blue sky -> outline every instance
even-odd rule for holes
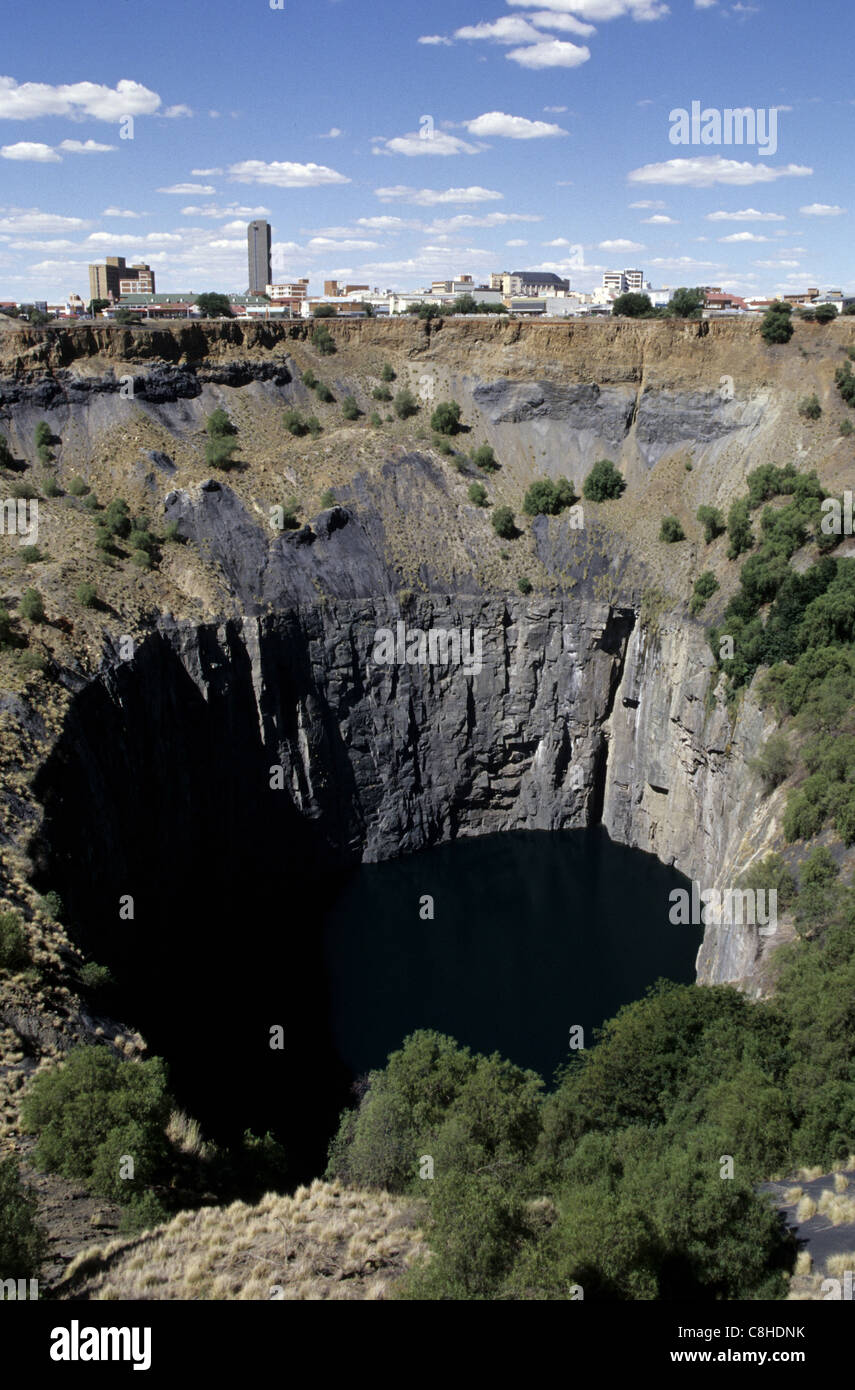
[[[161,290],[246,290],[245,223],[266,216],[273,226],[275,279],[310,275],[313,293],[332,277],[380,287],[413,288],[459,272],[485,279],[492,270],[550,268],[584,290],[599,284],[603,268],[640,267],[653,285],[712,284],[747,294],[855,286],[853,159],[855,87],[850,59],[855,21],[849,0],[477,0],[281,0],[209,0],[206,5],[55,0],[8,14],[0,63],[0,299],[61,299],[72,289],[88,298],[87,264],[114,253],[152,264]],[[751,108],[767,125],[776,109],[777,148],[763,155],[756,144],[672,143],[672,110]]]

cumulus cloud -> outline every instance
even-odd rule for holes
[[[41,162],[61,162],[61,157],[51,146],[38,142],[17,142],[16,144],[3,146],[0,150],[0,158],[16,161]]]
[[[520,16],[505,16],[491,22],[486,21],[473,25],[465,26],[455,31],[455,38],[466,40],[485,40],[508,45],[518,43],[539,41],[542,37],[537,28]]]
[[[590,59],[590,50],[585,46],[579,46],[566,41],[556,40],[544,41],[510,50],[505,57],[525,68],[536,70],[558,67],[576,68]]]
[[[83,154],[98,153],[114,151],[117,147],[111,144],[102,144],[88,138],[84,143],[78,140],[66,139],[61,142],[58,148],[66,152]]]
[[[124,210],[114,206],[111,206],[103,211],[102,216],[106,217],[129,218],[137,219],[144,214],[129,210]]]
[[[727,236],[719,238],[720,243],[749,243],[768,242],[770,238],[750,232],[743,232],[733,233]]]
[[[628,206],[632,209],[651,209],[662,208],[666,206],[665,202],[658,200],[643,200],[633,202]]]
[[[439,35],[428,35],[419,37],[418,43],[422,45],[435,46],[452,46],[452,40],[446,37]]]
[[[533,120],[496,111],[482,115],[466,123],[466,127],[470,134],[480,137],[500,137],[521,140],[562,136],[568,133],[557,124]]]
[[[46,234],[79,231],[90,226],[91,222],[80,218],[44,213],[37,209],[23,209],[15,207],[0,208],[0,226],[0,232]]]
[[[756,221],[770,222],[787,220],[783,215],[770,212],[762,212],[752,208],[732,212],[720,210],[715,212],[706,214],[706,220],[715,221],[733,221],[737,222]]]
[[[596,23],[628,16],[637,21],[657,20],[670,14],[668,6],[658,0],[506,0],[511,5],[525,7],[535,7],[541,10],[562,14],[571,13]]]
[[[645,249],[644,245],[630,240],[619,238],[601,241],[598,245],[599,249],[602,249],[614,252],[633,252]]]
[[[429,156],[451,156],[465,153],[470,154],[478,153],[481,147],[467,143],[461,138],[435,129],[424,135],[418,131],[387,140],[380,139],[374,144],[373,154],[398,154],[410,157]]]
[[[214,186],[189,183],[180,183],[168,186],[160,187],[155,191],[164,194],[173,194],[186,195],[197,194],[206,195],[213,194],[215,190]]]
[[[678,220],[674,219],[667,215],[661,214],[655,214],[648,218],[642,219],[642,223],[650,225],[678,225]]]
[[[810,167],[791,164],[778,167],[728,159],[721,156],[698,156],[688,159],[675,159],[643,166],[630,172],[629,182],[641,184],[668,184],[674,186],[708,187],[717,184],[725,184],[742,186],[757,183],[772,182],[784,177],[804,177],[814,173]]]
[[[123,79],[113,88],[90,82],[81,82],[56,86],[31,82],[19,84],[12,77],[0,77],[0,118],[22,120],[56,116],[89,117],[93,119],[116,122],[127,116],[154,114],[161,105],[161,97],[138,82]]]
[[[182,104],[176,104],[167,108],[163,114],[167,118],[173,119],[176,118],[189,118],[193,116],[193,111],[189,106]]]
[[[299,163],[287,161],[266,162],[258,160],[247,160],[229,166],[229,176],[233,181],[289,188],[322,186],[349,183],[349,178],[328,167],[314,163]]]
[[[798,209],[803,216],[836,216],[843,215],[846,210],[839,206],[814,203]]]
[[[270,209],[264,206],[253,207],[232,203],[224,206],[209,204],[203,206],[189,205],[181,209],[181,216],[196,216],[215,219],[240,217],[249,219],[265,217],[271,215]]]
[[[382,202],[400,201],[419,206],[431,206],[443,204],[473,204],[504,199],[502,193],[479,186],[453,187],[445,190],[417,189],[404,185],[377,188],[374,193]]]
[[[219,167],[211,168],[196,168],[191,170],[191,174],[196,177],[202,177],[202,178],[222,175],[224,171]]]

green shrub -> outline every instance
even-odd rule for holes
[[[376,412],[372,412],[369,416],[369,423],[375,428],[381,427],[382,423],[381,416]]]
[[[20,651],[17,655],[17,661],[20,668],[25,674],[42,674],[47,670],[48,662],[43,652],[30,649]]]
[[[438,403],[431,416],[431,428],[442,435],[453,435],[457,433],[460,427],[461,407],[456,401]]]
[[[227,412],[220,407],[206,418],[206,430],[210,439],[220,439],[235,435],[239,432]]]
[[[42,420],[36,424],[35,431],[35,441],[37,448],[43,446],[52,444],[53,440],[53,435],[48,423]]]
[[[474,450],[471,455],[472,463],[481,470],[490,473],[497,471],[499,466],[493,447],[488,444],[483,444]]]
[[[15,461],[5,436],[0,435],[0,467],[5,468],[11,468]]]
[[[137,549],[144,550],[151,552],[155,544],[155,539],[151,532],[146,528],[141,528],[134,525],[127,539],[128,546],[132,551]]]
[[[44,1170],[86,1182],[93,1192],[121,1203],[128,1202],[156,1179],[163,1168],[168,1154],[165,1130],[174,1103],[168,1091],[165,1065],[157,1058],[142,1062],[119,1061],[105,1046],[77,1046],[67,1054],[64,1066],[36,1075],[20,1107],[25,1130],[39,1134],[34,1159]],[[119,1164],[124,1154],[134,1158],[134,1179],[122,1179]]]
[[[384,383],[390,383],[396,380],[396,374],[392,367],[389,363],[385,363],[382,368],[380,373],[381,379]]]
[[[690,611],[693,617],[701,611],[712,594],[718,590],[719,584],[712,571],[704,571],[696,580],[694,584],[693,593],[690,603]]]
[[[86,496],[90,490],[85,481],[80,476],[75,476],[70,482],[68,488],[69,493],[73,496],[80,497]]]
[[[329,404],[334,403],[335,399],[334,394],[326,383],[319,382],[316,388],[316,395],[321,402]]]
[[[707,544],[709,544],[726,529],[725,518],[719,509],[703,504],[698,510],[696,515],[698,521],[704,528],[704,537]]]
[[[56,921],[60,921],[63,915],[64,909],[62,898],[55,890],[51,890],[39,897],[38,902],[39,909],[46,915]]]
[[[20,548],[19,553],[22,560],[26,563],[37,563],[45,559],[44,555],[39,546],[35,545],[28,545]]]
[[[319,383],[318,379],[311,369],[307,369],[302,375],[302,381],[308,388],[315,389]]]
[[[448,456],[452,456],[455,452],[448,439],[442,438],[434,440],[434,446],[441,455]]]
[[[785,910],[791,905],[797,895],[797,886],[795,878],[780,854],[771,853],[761,861],[752,865],[740,878],[738,887],[768,892],[772,890],[776,891],[778,907]]]
[[[321,508],[328,509],[336,506],[336,500],[333,491],[328,489],[321,494],[320,501]]]
[[[91,583],[83,582],[76,587],[75,596],[78,602],[85,608],[93,608],[97,606],[97,592],[95,588]]]
[[[290,408],[285,411],[283,418],[283,423],[287,431],[294,437],[303,437],[307,432],[307,426],[300,412],[294,408]]]
[[[840,424],[839,431],[840,435],[846,437],[851,436],[855,431],[855,427],[849,419],[845,418]]]
[[[317,416],[313,415],[306,419],[306,429],[313,439],[317,439],[324,430]]]
[[[315,349],[322,355],[326,356],[335,354],[337,350],[335,341],[325,325],[321,325],[315,328],[312,337],[312,343]]]
[[[744,499],[738,499],[731,505],[728,515],[727,530],[729,539],[728,558],[732,560],[751,548],[754,544],[754,537],[751,527],[748,501]]]
[[[524,576],[518,579],[518,589],[521,594],[525,596],[532,592],[533,586],[531,582],[527,577]]]
[[[838,311],[834,304],[821,304],[816,306],[814,312],[816,321],[821,324],[825,324],[834,321],[838,318]]]
[[[822,409],[817,395],[814,392],[812,395],[804,397],[799,403],[798,408],[798,412],[801,417],[812,420],[819,419],[822,413]]]
[[[659,537],[660,542],[671,543],[675,543],[685,539],[685,534],[679,520],[673,516],[667,516],[663,518],[660,526]]]
[[[484,507],[488,505],[488,499],[485,487],[479,482],[473,482],[468,489],[468,497],[470,502],[480,507]]]
[[[12,911],[0,912],[0,968],[12,971],[21,969],[30,963],[31,956],[27,938],[18,914]]]
[[[855,408],[855,379],[848,361],[835,371],[835,381],[842,398],[847,405]]]
[[[352,395],[347,395],[342,402],[342,413],[345,419],[349,421],[359,420],[361,413],[355,399]]]
[[[0,603],[0,650],[5,649],[11,642],[13,634],[12,617],[8,610]]]
[[[94,492],[90,492],[85,497],[83,503],[84,507],[91,512],[98,510],[100,506],[97,496]]]
[[[516,528],[514,514],[509,506],[497,506],[492,513],[491,521],[495,534],[504,539],[514,539],[518,533]]]
[[[236,461],[233,456],[237,446],[236,442],[225,436],[218,436],[206,439],[205,452],[205,461],[207,466],[227,471],[236,465]]]
[[[789,342],[793,334],[794,330],[791,320],[792,311],[791,305],[778,301],[769,306],[764,315],[761,325],[761,335],[767,344],[779,344]]]
[[[610,460],[603,459],[596,462],[590,472],[583,485],[583,495],[586,500],[598,502],[619,498],[625,489],[626,483],[621,474]]]
[[[373,389],[372,394],[373,399],[383,402],[389,402],[393,398],[392,393],[387,386],[381,386]]]
[[[525,495],[523,509],[526,514],[531,516],[544,515],[558,515],[566,506],[572,506],[576,500],[574,484],[566,478],[559,478],[556,483],[549,479],[538,480],[531,484]]]
[[[114,982],[112,975],[108,967],[92,962],[87,962],[79,969],[79,979],[85,989],[94,991],[106,987]]]
[[[23,1186],[16,1159],[11,1155],[0,1158],[0,1279],[37,1279],[48,1252],[47,1236],[38,1221],[38,1203],[35,1193]]]
[[[46,618],[43,599],[39,591],[34,588],[27,588],[22,595],[19,606],[19,610],[22,616],[30,622],[36,624],[42,623]]]
[[[55,498],[63,495],[62,490],[56,479],[49,477],[43,482],[43,489],[45,497],[50,498]]]
[[[399,419],[405,420],[416,414],[419,410],[419,406],[412,393],[408,388],[403,388],[395,395],[394,402],[394,406],[395,412]]]
[[[166,523],[163,530],[163,540],[169,543],[178,543],[180,540],[179,529],[179,525],[177,521],[171,520]]]
[[[131,530],[131,521],[130,510],[126,501],[120,498],[114,498],[105,508],[102,518],[102,522],[112,535],[127,539]]]
[[[794,766],[794,760],[789,747],[789,743],[784,733],[776,732],[769,737],[755,759],[751,761],[750,766],[760,777],[768,794],[773,790],[791,774]]]
[[[143,549],[137,549],[132,552],[131,557],[132,562],[140,568],[146,570],[152,569],[152,558],[149,552]]]

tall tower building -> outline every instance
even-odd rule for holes
[[[272,235],[270,224],[264,220],[252,221],[248,226],[248,290],[251,295],[264,294],[267,286],[271,281],[271,257]]]

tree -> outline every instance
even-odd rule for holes
[[[196,307],[200,315],[205,318],[233,317],[228,296],[218,292],[206,292],[196,297]]]
[[[837,319],[838,315],[837,308],[832,304],[821,304],[816,306],[815,311],[815,318],[817,323],[822,324],[828,323]]]
[[[342,412],[345,419],[349,421],[354,421],[359,419],[361,414],[356,399],[351,395],[347,395],[342,402]]]
[[[439,403],[431,415],[431,428],[443,435],[453,435],[458,432],[460,427],[461,407],[456,401]]]
[[[493,447],[488,444],[483,444],[473,451],[471,456],[473,464],[480,469],[489,473],[497,471],[499,466]]]
[[[384,363],[380,373],[381,379],[384,383],[390,383],[396,380],[396,374],[392,367],[389,363]]]
[[[485,487],[479,482],[473,482],[470,486],[468,492],[469,501],[480,507],[485,507],[488,503],[487,493]]]
[[[301,437],[307,433],[307,427],[300,412],[294,408],[290,408],[285,411],[283,418],[283,423],[287,431],[294,437]]]
[[[611,461],[604,459],[595,463],[583,486],[583,495],[586,500],[599,502],[620,497],[626,487],[626,483],[622,476]]]
[[[767,344],[779,344],[788,342],[793,335],[794,329],[791,319],[792,315],[792,309],[790,305],[781,301],[775,301],[766,310],[761,325],[761,334]]]
[[[801,417],[806,419],[815,420],[819,419],[822,413],[822,408],[817,395],[814,393],[809,396],[804,397],[799,403],[798,408],[798,412]]]
[[[729,539],[728,558],[732,560],[753,547],[754,543],[754,536],[751,528],[748,499],[737,499],[731,506],[728,515],[727,531]]]
[[[315,349],[322,355],[332,355],[336,353],[337,349],[335,341],[327,328],[324,324],[320,324],[314,331],[312,337],[312,343]]]
[[[750,766],[759,776],[767,792],[771,792],[790,775],[794,766],[794,760],[790,751],[788,739],[782,732],[774,732],[766,741],[757,756],[751,761]]]
[[[103,524],[111,534],[125,539],[130,533],[131,529],[130,510],[126,501],[121,498],[114,498],[107,506],[102,517]]]
[[[705,571],[696,579],[690,604],[690,611],[693,617],[704,607],[709,598],[719,587],[719,583],[712,571]]]
[[[337,317],[337,311],[334,305],[328,304],[318,304],[313,307],[313,317],[317,319],[332,318]]]
[[[109,307],[111,301],[106,299],[98,298],[93,298],[89,303],[87,312],[94,317],[101,312],[102,309]]]
[[[418,412],[419,406],[411,392],[408,388],[403,388],[396,395],[394,399],[394,406],[395,412],[400,419],[405,420]]]
[[[135,314],[129,308],[123,307],[118,309],[113,317],[113,321],[121,325],[137,325],[141,323],[141,318],[139,314]]]
[[[659,538],[660,542],[673,543],[681,541],[685,539],[685,534],[679,520],[675,517],[670,515],[663,518],[660,527]]]
[[[374,388],[372,392],[373,399],[383,402],[388,402],[392,400],[392,393],[387,385],[383,385]]]
[[[696,515],[698,520],[704,528],[704,538],[708,545],[727,528],[723,514],[719,509],[703,504],[698,510]]]
[[[326,383],[319,381],[316,387],[316,395],[321,402],[329,404],[335,402],[335,398],[333,392]]]
[[[518,533],[516,528],[514,514],[509,506],[499,506],[494,509],[491,520],[493,528],[497,535],[504,539],[514,539]]]
[[[655,312],[648,293],[628,292],[617,296],[612,305],[612,316],[623,316],[633,318],[644,318],[653,316]]]
[[[707,297],[702,287],[690,288],[681,287],[676,290],[665,309],[666,315],[670,317],[689,318],[699,318]]]
[[[38,1277],[41,1266],[47,1254],[47,1242],[45,1234],[38,1222],[38,1204],[34,1193],[23,1186],[16,1159],[11,1155],[0,1159],[0,1277],[27,1280]]]
[[[14,971],[24,968],[30,963],[31,955],[25,931],[17,912],[0,912],[0,969]]]
[[[34,624],[45,622],[45,612],[43,599],[39,591],[34,588],[26,588],[23,593],[20,602],[20,612],[23,617]]]
[[[225,409],[219,408],[206,418],[206,430],[209,438],[220,438],[237,435],[238,431]]]

